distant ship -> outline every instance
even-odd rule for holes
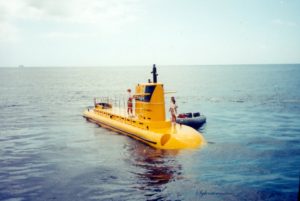
[[[24,68],[24,65],[19,65],[18,67],[20,68]]]

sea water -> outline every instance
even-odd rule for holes
[[[48,67],[0,68],[0,200],[14,201],[33,200],[227,200],[297,200],[299,187],[300,153],[300,65],[248,65],[184,66],[158,66],[158,81],[163,82],[166,91],[176,91],[176,93],[166,95],[166,104],[168,108],[171,96],[175,96],[180,112],[200,112],[207,117],[207,123],[199,130],[208,142],[203,148],[195,150],[162,151],[154,149],[140,142],[88,122],[81,116],[85,107],[93,105],[93,97],[107,96],[114,97],[124,97],[128,88],[134,89],[136,83],[148,81],[151,70],[151,66],[89,67],[77,68],[73,67],[57,68]]]

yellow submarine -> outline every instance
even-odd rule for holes
[[[202,134],[191,127],[178,124],[172,125],[171,120],[166,120],[165,103],[165,98],[164,85],[157,82],[157,71],[154,63],[152,72],[153,76],[153,81],[151,82],[138,84],[133,95],[135,101],[134,116],[129,115],[125,112],[125,108],[115,107],[107,101],[97,103],[95,102],[95,107],[86,109],[83,114],[86,119],[99,125],[117,132],[126,135],[158,149],[182,149],[197,148],[207,143],[206,142]]]

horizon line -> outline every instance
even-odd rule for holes
[[[85,65],[87,66],[81,65],[48,65],[50,66],[42,65],[27,65],[7,66],[0,66],[0,68],[63,68],[79,68],[86,67],[90,68],[107,67],[134,67],[149,66],[148,64],[128,65],[114,65],[110,64],[112,65]],[[242,65],[246,66],[253,65],[299,65],[300,63],[247,63],[242,63],[240,64],[161,64],[163,65],[158,64],[158,66],[176,66],[174,67],[181,66],[233,66]],[[152,63],[151,66],[153,65]]]

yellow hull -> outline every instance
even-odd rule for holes
[[[114,114],[104,110],[106,114],[100,113],[95,109],[92,109],[84,111],[83,116],[87,119],[98,124],[103,127],[106,127],[120,133],[127,135],[151,146],[160,149],[176,149],[197,148],[207,143],[201,134],[192,128],[187,126],[176,124],[176,126],[171,126],[169,121],[162,122],[162,127],[156,125],[152,128],[147,126],[147,122],[140,122],[132,118]]]

